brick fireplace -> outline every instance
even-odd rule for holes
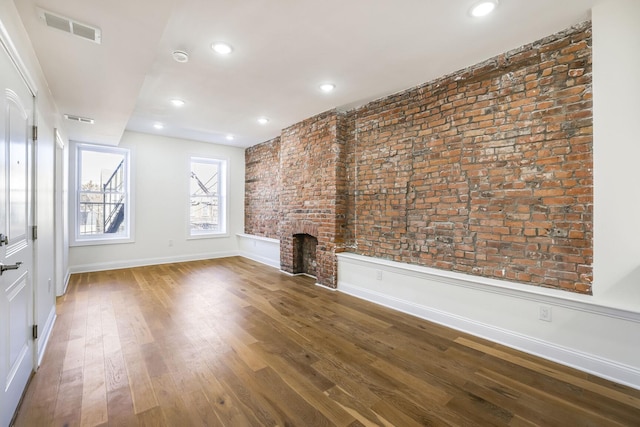
[[[335,253],[342,247],[341,231],[344,227],[346,212],[345,170],[344,159],[345,155],[344,116],[339,112],[331,111],[309,119],[283,130],[280,140],[279,224],[278,229],[281,251],[281,269],[294,274],[303,272],[315,276],[318,283],[330,287],[335,287],[337,270]],[[313,265],[313,273],[301,270],[306,267]],[[301,259],[301,249],[303,256],[306,250],[307,260]],[[315,246],[315,254],[310,253],[312,246]]]

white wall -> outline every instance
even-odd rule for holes
[[[71,247],[69,253],[70,270],[74,272],[89,271],[229,256],[238,255],[237,233],[242,233],[244,225],[244,150],[240,148],[125,131],[120,146],[131,150],[131,170],[134,195],[133,204],[135,215],[134,243]],[[229,186],[228,200],[229,206],[228,233],[226,237],[188,239],[188,197],[190,176],[189,161],[191,155],[205,157],[210,156],[228,158]]]
[[[640,134],[638,127],[640,120],[640,81],[637,74],[640,69],[640,0],[599,0],[592,10],[593,30],[593,78],[594,114],[594,296],[613,302],[625,302],[640,310],[640,189],[640,175],[638,168],[640,157]]]

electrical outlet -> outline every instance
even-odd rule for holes
[[[51,293],[52,283],[52,279],[50,278],[48,278],[48,292]]]
[[[376,279],[378,280],[382,280],[382,270],[376,270]]]
[[[551,306],[543,305],[542,304],[539,308],[539,319],[543,321],[551,322],[552,320],[552,310]]]
[[[173,246],[173,240],[170,239],[168,242],[168,246],[171,247]]]

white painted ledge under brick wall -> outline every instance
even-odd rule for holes
[[[550,289],[445,271],[341,252],[338,256],[338,290],[345,293],[502,344],[623,384],[640,389],[640,312],[595,302],[594,297]],[[540,320],[540,306],[550,308],[551,322]]]
[[[280,241],[277,239],[268,238],[259,236],[239,233],[237,234],[238,246],[240,255],[253,260],[280,269]]]

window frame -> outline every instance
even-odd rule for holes
[[[229,218],[229,203],[228,199],[229,189],[229,159],[225,157],[196,155],[191,155],[188,159],[188,173],[186,206],[187,212],[186,218],[187,240],[212,238],[225,237],[229,237],[229,226],[228,222]],[[220,226],[218,231],[214,230],[210,231],[206,230],[194,230],[191,226],[191,179],[192,165],[194,161],[201,163],[206,163],[219,164],[219,177],[218,186],[219,190],[218,201],[218,214]]]
[[[72,158],[70,163],[74,169],[72,174],[73,180],[71,184],[70,199],[71,235],[70,246],[84,246],[129,243],[134,243],[134,200],[131,168],[132,162],[132,153],[130,149],[118,147],[87,143],[74,143],[71,152]],[[81,151],[116,154],[124,157],[124,209],[124,233],[105,233],[90,235],[80,235],[80,217],[81,173],[82,169],[81,158]]]

